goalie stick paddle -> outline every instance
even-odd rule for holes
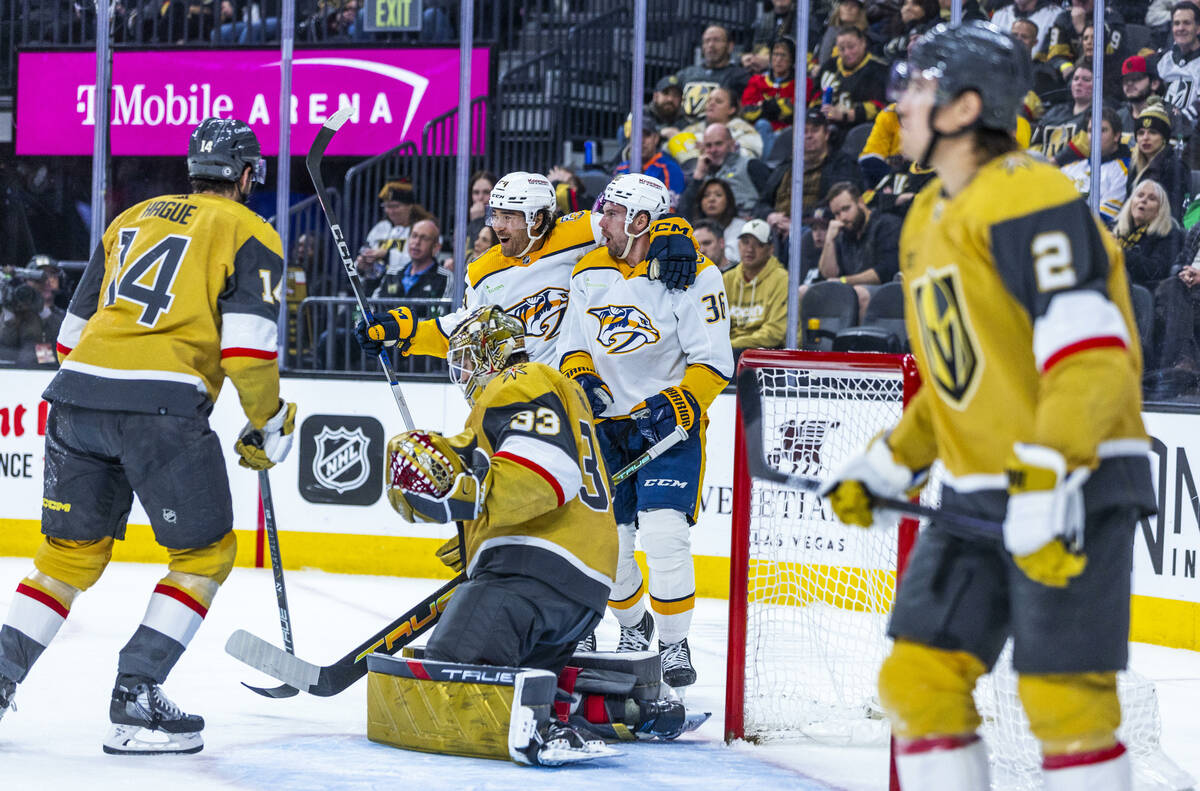
[[[822,485],[822,481],[804,476],[785,473],[770,466],[764,451],[762,417],[762,394],[754,368],[744,368],[737,374],[737,393],[743,421],[747,468],[750,476],[804,491],[816,492]],[[942,528],[968,538],[998,540],[1002,538],[1002,524],[994,521],[926,506],[899,499],[875,496],[873,500],[874,507],[900,513],[908,516],[936,520]]]
[[[366,656],[374,652],[393,655],[416,638],[428,632],[439,619],[456,587],[466,579],[465,574],[459,574],[421,602],[330,665],[320,666],[307,662],[244,630],[236,630],[227,641],[226,652],[259,671],[283,681],[286,685],[313,695],[327,697],[342,692],[367,673]]]
[[[341,261],[364,319],[369,323],[373,321],[373,315],[364,298],[362,283],[350,254],[340,223],[328,200],[321,172],[321,166],[326,149],[336,133],[354,111],[348,106],[342,108],[327,120],[319,131],[306,158],[306,167],[316,190],[316,195],[331,231]],[[381,350],[378,357],[407,431],[415,427],[406,403],[400,389],[400,383],[392,369],[386,350]]]
[[[290,655],[295,653],[292,632],[290,624],[290,611],[287,599],[279,542],[268,472],[262,469],[258,474],[260,487],[260,496],[264,519],[264,525],[269,547],[282,636],[285,648]],[[242,682],[245,687],[258,694],[272,698],[282,698],[296,696],[299,690],[286,684],[271,688],[258,687]]]

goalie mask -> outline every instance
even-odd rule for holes
[[[509,365],[512,355],[525,353],[525,330],[522,321],[504,312],[499,306],[490,305],[473,310],[450,337],[447,358],[451,380],[459,386],[470,403],[474,404],[492,379]]]

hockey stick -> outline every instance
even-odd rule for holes
[[[290,625],[290,612],[287,600],[278,536],[268,472],[261,469],[259,476],[261,503],[263,509],[265,530],[267,536],[270,554],[281,629],[284,645],[289,654],[295,654],[292,632]],[[258,694],[272,698],[282,698],[296,696],[299,690],[286,684],[271,688],[258,687],[242,682],[243,686]]]
[[[744,368],[737,375],[737,389],[743,422],[747,467],[750,476],[804,491],[816,492],[824,483],[820,480],[798,475],[784,473],[771,467],[765,455],[762,433],[762,398],[759,384],[754,368]],[[936,520],[941,527],[967,538],[997,540],[1001,538],[1002,524],[994,521],[926,506],[899,499],[873,496],[873,507],[914,517]]]
[[[611,482],[614,487],[635,473],[651,461],[664,453],[671,448],[687,439],[689,435],[686,429],[677,425],[672,433],[655,444],[644,453],[612,476]]]
[[[289,686],[316,696],[331,696],[342,692],[367,673],[366,656],[374,652],[392,655],[416,638],[426,633],[439,619],[456,587],[466,579],[465,574],[459,574],[411,609],[330,665],[320,666],[305,661],[244,630],[236,630],[227,641],[226,652],[259,671],[283,681]]]
[[[319,131],[306,158],[306,167],[316,190],[317,199],[327,219],[343,266],[349,278],[352,290],[365,320],[369,323],[373,322],[373,316],[364,297],[362,283],[350,254],[341,226],[328,200],[320,170],[325,151],[336,133],[353,112],[348,106],[339,110],[327,120]],[[385,374],[407,430],[412,430],[415,426],[400,388],[400,383],[392,369],[386,351],[381,349],[379,356],[379,362]]]

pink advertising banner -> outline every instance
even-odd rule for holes
[[[266,155],[278,154],[280,66],[278,50],[227,50],[119,51],[114,53],[111,113],[111,150],[113,155],[184,156],[190,131],[207,116],[234,117],[247,121],[255,131]],[[328,154],[370,156],[409,141],[420,145],[423,128],[431,120],[458,106],[459,57],[457,48],[422,49],[357,49],[297,50],[294,55],[291,106],[291,148],[293,155],[304,155],[324,121],[342,106],[351,105],[355,112],[331,144]],[[24,52],[19,55],[16,119],[16,150],[19,155],[91,155],[93,148],[96,66],[94,53],[60,52]],[[488,87],[488,49],[478,48],[472,53],[471,98],[485,95]]]

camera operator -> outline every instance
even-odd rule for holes
[[[14,268],[6,272],[0,272],[0,362],[28,368],[39,367],[57,367],[55,343],[65,312],[54,303],[61,286],[62,275],[55,262],[47,256],[36,254],[25,268]]]

